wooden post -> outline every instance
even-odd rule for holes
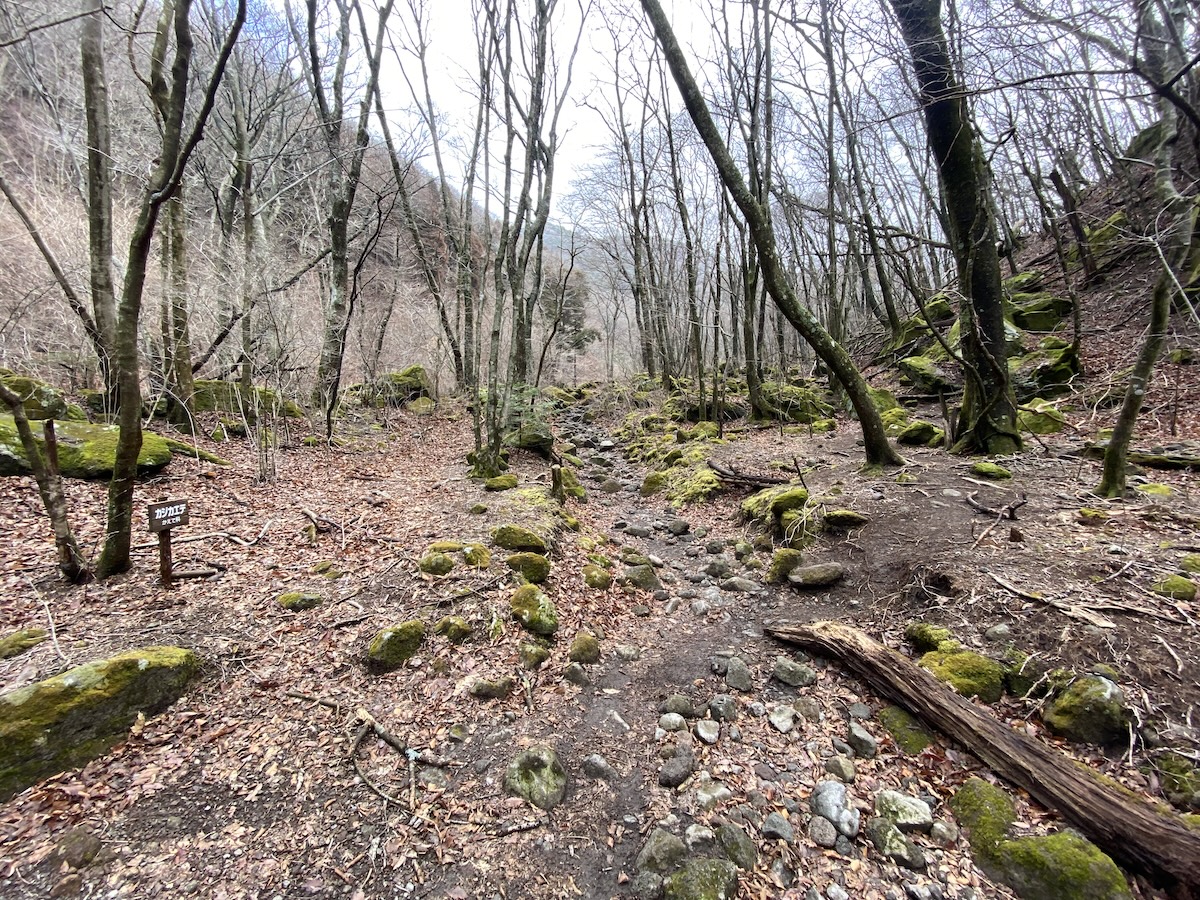
[[[170,533],[174,527],[188,524],[189,520],[188,504],[186,500],[174,500],[150,504],[148,508],[149,532],[157,534],[160,559],[160,579],[163,586],[169,590],[172,586],[172,567]]]
[[[160,562],[160,582],[167,589],[172,588],[172,564],[170,530],[166,529],[158,533],[158,539]]]

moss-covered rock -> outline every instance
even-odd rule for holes
[[[728,859],[693,858],[685,861],[681,868],[665,879],[664,886],[665,900],[734,900],[738,891],[737,866]]]
[[[504,524],[492,530],[491,537],[494,544],[503,549],[520,552],[547,553],[549,548],[545,539],[528,528],[514,524]]]
[[[510,609],[514,618],[529,632],[545,636],[552,636],[558,629],[558,617],[553,603],[548,596],[531,583],[518,588],[510,599]]]
[[[550,653],[548,649],[540,644],[528,642],[522,642],[518,648],[518,656],[521,666],[525,669],[530,671],[537,670],[549,659]]]
[[[74,421],[64,421],[57,424],[56,431],[60,469],[64,477],[86,479],[103,479],[111,477],[114,464],[119,430],[117,426],[97,425]],[[10,415],[0,415],[0,476],[23,475],[30,471],[13,419]],[[138,471],[141,475],[156,473],[170,462],[173,454],[166,440],[146,430],[138,457]],[[33,431],[37,442],[44,454],[44,440],[39,427]]]
[[[821,522],[824,529],[829,530],[858,528],[864,526],[870,522],[870,518],[866,515],[850,509],[829,509],[824,512]]]
[[[1004,279],[1003,285],[1010,294],[1030,293],[1038,290],[1045,281],[1045,274],[1037,270],[1028,270]]]
[[[765,576],[765,581],[770,584],[782,584],[786,582],[789,576],[795,569],[803,564],[803,555],[801,551],[787,547],[775,549],[772,555],[772,559]]]
[[[568,466],[561,467],[561,482],[564,494],[567,496],[584,503],[587,503],[587,491],[580,482],[574,470]]]
[[[295,612],[308,610],[319,606],[322,602],[322,596],[316,593],[301,591],[291,591],[279,594],[275,599],[277,604],[284,609]]]
[[[0,660],[11,658],[27,651],[48,639],[48,633],[42,628],[31,628],[18,630],[0,638]]]
[[[455,560],[449,554],[440,552],[431,552],[422,557],[418,562],[418,567],[422,573],[438,576],[447,575],[455,567]]]
[[[517,475],[509,473],[496,476],[485,480],[484,487],[486,491],[497,492],[510,490],[516,487],[518,483]]]
[[[549,560],[541,554],[529,552],[520,552],[508,556],[505,562],[508,567],[517,573],[527,582],[533,584],[541,584],[547,579],[551,568]]]
[[[1050,401],[1040,398],[1035,398],[1019,408],[1017,418],[1018,427],[1023,431],[1039,435],[1045,435],[1059,433],[1065,428],[1066,418]]]
[[[1193,553],[1185,555],[1180,559],[1179,568],[1181,573],[1192,574],[1200,574],[1200,554]]]
[[[1160,778],[1163,793],[1172,804],[1182,809],[1196,808],[1200,810],[1200,770],[1193,766],[1189,759],[1173,751],[1168,751],[1155,758],[1153,772]]]
[[[540,809],[549,810],[561,803],[567,789],[567,775],[555,752],[547,747],[536,747],[519,752],[507,768],[504,780],[505,791],[512,795],[521,797]]]
[[[1155,593],[1168,598],[1188,602],[1195,600],[1197,593],[1197,584],[1190,579],[1178,574],[1172,574],[1152,585],[1151,590]]]
[[[1011,357],[1008,361],[1010,377],[1017,400],[1022,403],[1041,397],[1045,398],[1058,396],[1069,391],[1073,379],[1079,374],[1080,368],[1077,354],[1069,347],[1059,349],[1040,349],[1021,356]]]
[[[1070,298],[1057,296],[1047,292],[1016,292],[1011,295],[1011,320],[1017,327],[1036,332],[1053,331],[1072,310],[1072,304]]]
[[[917,755],[927,748],[933,742],[933,738],[917,719],[899,706],[889,706],[879,710],[878,721],[891,736],[900,750],[909,755]]]
[[[434,400],[429,397],[417,397],[404,404],[404,409],[408,412],[418,416],[425,416],[432,415],[436,408],[436,404]]]
[[[952,640],[952,634],[948,629],[925,622],[914,621],[909,623],[905,629],[904,636],[907,642],[917,651],[923,653],[935,651],[945,643]]]
[[[139,714],[153,715],[177,700],[200,666],[193,651],[174,647],[146,647],[77,667],[49,679],[0,695],[0,801],[50,775],[80,766],[106,752],[124,736]]]
[[[481,544],[473,543],[464,547],[463,552],[464,561],[468,566],[479,569],[485,569],[489,567],[491,563],[491,553],[489,549]]]
[[[531,417],[527,417],[518,423],[516,427],[505,435],[505,442],[513,448],[531,452],[548,459],[553,455],[554,441],[554,436],[548,424],[538,419]]]
[[[269,388],[256,386],[248,393],[243,393],[239,383],[219,380],[197,379],[194,383],[193,408],[196,413],[211,412],[224,413],[236,420],[256,425],[260,417],[304,418],[304,411],[293,401],[281,398],[277,392]]]
[[[473,628],[467,620],[460,616],[444,616],[434,626],[435,633],[445,637],[452,643],[461,643],[470,637],[473,632]]]
[[[53,419],[86,422],[88,417],[81,407],[68,401],[64,393],[44,382],[33,378],[11,373],[0,373],[0,383],[7,387],[21,398],[26,417],[31,420]]]
[[[1166,498],[1172,496],[1174,492],[1170,486],[1165,484],[1152,482],[1135,485],[1134,489],[1137,493],[1144,496],[1152,498]]]
[[[612,582],[612,575],[605,569],[592,563],[588,563],[583,566],[582,573],[585,585],[590,588],[601,590],[605,590],[609,588]]]
[[[400,407],[422,398],[433,400],[434,396],[433,384],[425,368],[421,365],[411,365],[398,372],[385,373],[369,384],[354,386],[346,392],[348,399],[356,399],[361,405],[375,408],[392,407]]]
[[[1109,678],[1096,675],[1077,677],[1047,705],[1043,714],[1043,721],[1052,733],[1073,741],[1103,745],[1118,744],[1128,739],[1128,728],[1131,716],[1121,689]]]
[[[601,654],[599,641],[595,633],[588,629],[582,629],[575,636],[568,651],[568,659],[572,662],[587,664],[593,664],[599,662]]]
[[[880,417],[887,435],[894,437],[901,433],[907,425],[909,421],[909,415],[907,410],[901,406],[884,411]]]
[[[1011,649],[1006,652],[1004,659],[1005,673],[1005,686],[1008,693],[1019,698],[1030,696],[1044,696],[1051,690],[1050,667],[1043,657],[1030,655],[1020,650]]]
[[[656,471],[651,472],[646,475],[640,488],[640,492],[641,496],[646,497],[651,496],[663,490],[667,483],[667,475],[663,472]]]
[[[765,381],[760,386],[760,398],[780,420],[798,423],[810,423],[829,416],[832,412],[832,407],[817,390],[776,381]]]
[[[878,412],[882,413],[891,410],[901,408],[894,394],[890,391],[880,388],[868,387],[868,394],[872,403]]]
[[[924,420],[916,420],[910,422],[898,431],[896,438],[899,443],[911,446],[938,446],[943,443],[945,436],[944,430]]]
[[[628,566],[622,578],[623,583],[643,590],[654,591],[662,589],[662,585],[652,565],[646,564]]]
[[[909,381],[916,390],[929,394],[938,394],[955,390],[956,386],[949,373],[942,369],[929,357],[919,355],[904,358],[898,361],[897,365],[901,372]]]
[[[511,695],[515,686],[515,681],[512,676],[505,675],[495,678],[488,678],[477,676],[470,679],[467,686],[468,694],[478,700],[506,699]]]
[[[378,671],[390,671],[401,666],[416,654],[424,638],[425,630],[424,623],[419,620],[411,620],[382,629],[375,635],[368,646],[366,657],[370,667]]]
[[[965,697],[977,697],[985,703],[996,703],[1002,695],[1004,684],[1004,668],[995,661],[969,650],[956,649],[952,650],[935,650],[927,653],[920,659],[920,665]]]
[[[994,463],[986,461],[978,461],[972,465],[971,470],[972,474],[985,478],[996,480],[1001,480],[1008,479],[1012,477],[1011,471],[1004,467]]]

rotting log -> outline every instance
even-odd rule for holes
[[[999,775],[1047,807],[1058,810],[1066,820],[1127,869],[1140,874],[1178,898],[1200,897],[1200,834],[1190,830],[1179,817],[1166,814],[1146,800],[1103,783],[1090,769],[1038,740],[1010,728],[953,691],[905,657],[851,627],[828,621],[806,624],[776,622],[767,624],[766,634],[837,659],[877,691],[905,708],[969,750]]]

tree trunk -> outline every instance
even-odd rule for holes
[[[955,447],[960,451],[1005,454],[1014,452],[1022,445],[1016,426],[1016,407],[1009,380],[1003,308],[1003,293],[995,222],[989,192],[987,165],[975,133],[964,90],[958,82],[940,19],[940,0],[890,0],[911,54],[919,87],[929,145],[937,164],[948,221],[948,236],[956,261],[960,289],[967,298],[960,311],[965,384],[960,430]]]
[[[874,690],[906,708],[981,759],[997,773],[1047,807],[1055,809],[1098,846],[1128,868],[1144,874],[1157,885],[1176,890],[1181,897],[1200,891],[1200,835],[1188,829],[1178,817],[1163,815],[1157,807],[1132,795],[1111,789],[1086,767],[1060,752],[1004,724],[954,692],[905,657],[877,643],[858,630],[833,622],[819,622],[808,625],[777,623],[765,629],[769,635],[840,660]]]
[[[748,188],[705,103],[659,0],[642,0],[642,6],[649,19],[687,109],[718,170],[722,183],[743,214],[757,251],[767,289],[776,305],[845,387],[862,426],[867,465],[899,464],[900,458],[888,442],[880,416],[870,398],[867,384],[843,347],[831,338],[799,300],[780,257],[769,212]]]

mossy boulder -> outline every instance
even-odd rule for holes
[[[536,585],[526,584],[518,588],[510,598],[510,609],[513,616],[528,631],[536,635],[552,636],[558,629],[558,618],[553,602]]]
[[[522,642],[518,648],[518,655],[521,666],[525,669],[531,671],[539,669],[551,656],[548,649],[540,644],[528,642]]]
[[[1004,686],[1004,668],[996,661],[969,650],[955,649],[951,650],[935,650],[927,653],[920,659],[920,665],[928,670],[940,680],[948,684],[958,693],[967,697],[977,697],[985,703],[995,703],[1001,698]]]
[[[770,584],[781,584],[786,583],[789,575],[797,568],[803,564],[803,555],[801,551],[790,548],[779,548],[774,550],[771,561],[765,576],[765,581]]]
[[[117,426],[97,425],[74,421],[64,421],[57,424],[56,431],[60,470],[64,477],[86,479],[105,479],[111,477],[114,464],[119,430]],[[30,471],[13,419],[10,415],[0,415],[0,476],[23,475]],[[145,431],[138,459],[138,472],[142,475],[156,473],[170,462],[172,453],[168,442],[153,432]],[[44,440],[40,428],[34,430],[35,439],[44,454]]]
[[[1004,279],[1003,284],[1010,294],[1017,294],[1036,292],[1045,281],[1045,274],[1037,270],[1028,270]]]
[[[765,489],[753,494],[741,503],[741,512],[744,519],[762,526],[768,530],[779,527],[783,517],[786,513],[803,509],[809,501],[809,493],[807,488],[800,485],[790,484]]]
[[[541,584],[547,579],[551,568],[549,560],[541,554],[529,552],[520,552],[508,556],[505,562],[507,566],[519,575],[527,582],[533,584]]]
[[[404,404],[404,409],[408,412],[420,416],[427,416],[432,414],[436,407],[435,401],[429,397],[417,397]]]
[[[866,515],[851,509],[829,509],[824,512],[821,520],[824,530],[842,530],[858,528],[864,526],[870,522],[870,518]]]
[[[1105,746],[1119,744],[1129,739],[1128,729],[1131,716],[1121,689],[1111,679],[1098,675],[1087,675],[1075,679],[1048,704],[1043,714],[1043,721],[1051,732],[1068,740]]]
[[[470,679],[466,689],[471,696],[478,700],[507,699],[512,693],[516,683],[512,676],[505,675],[497,678],[487,678],[480,676],[476,676]]]
[[[906,427],[909,422],[909,415],[907,410],[902,407],[892,408],[881,413],[880,417],[887,435],[895,437]]]
[[[560,471],[560,475],[562,488],[565,495],[583,503],[587,503],[587,491],[580,482],[577,475],[573,469],[567,466],[563,466]]]
[[[347,392],[348,396],[357,399],[362,405],[377,408],[403,406],[421,398],[432,400],[434,396],[433,384],[423,365],[411,365],[398,372],[385,373],[368,384],[355,386]]]
[[[495,492],[510,490],[516,487],[518,483],[517,475],[511,474],[503,474],[484,480],[484,487],[486,491]]]
[[[933,743],[933,738],[917,719],[899,706],[889,706],[880,710],[878,717],[880,723],[891,736],[900,750],[908,755],[917,755]]]
[[[520,797],[542,810],[549,810],[560,804],[564,798],[567,786],[567,775],[555,752],[547,747],[536,747],[519,752],[508,766],[504,778],[504,788],[508,794]]]
[[[492,530],[491,537],[494,544],[503,549],[520,552],[547,553],[549,548],[545,539],[528,528],[514,524],[504,524]]]
[[[588,629],[583,629],[576,634],[568,651],[568,659],[572,662],[587,664],[593,664],[600,661],[601,653],[599,641],[595,633]]]
[[[760,397],[763,402],[779,419],[796,423],[810,423],[829,416],[832,412],[832,407],[818,390],[808,387],[802,387],[777,381],[765,381],[760,386]]]
[[[1072,304],[1069,298],[1057,296],[1047,292],[1018,292],[1011,295],[1011,313],[1010,318],[1015,325],[1028,331],[1045,332],[1054,330],[1072,310]]]
[[[588,563],[583,566],[582,571],[585,585],[590,588],[601,590],[605,590],[609,588],[612,582],[612,576],[606,569],[592,563]]]
[[[425,624],[419,620],[410,620],[380,630],[369,643],[366,655],[369,667],[377,671],[389,671],[400,667],[415,655],[425,637]]]
[[[899,443],[911,446],[938,446],[943,443],[945,436],[944,430],[924,420],[916,420],[910,422],[898,431],[896,438]]]
[[[0,638],[0,661],[22,654],[48,639],[48,633],[42,628],[31,628],[18,630]]]
[[[468,566],[479,569],[485,569],[489,567],[491,563],[491,553],[489,549],[481,544],[474,543],[466,546],[463,550],[463,555],[464,561]]]
[[[192,406],[196,413],[210,412],[223,413],[255,426],[260,417],[304,418],[304,411],[293,401],[281,398],[277,392],[269,388],[256,386],[244,394],[239,383],[220,380],[198,379],[194,382],[195,389]]]
[[[553,454],[554,436],[548,424],[540,420],[528,417],[517,424],[517,426],[505,435],[505,442],[510,446],[516,449],[525,450],[549,459]]]
[[[68,401],[64,393],[44,382],[25,376],[9,373],[0,375],[0,383],[7,387],[21,398],[26,417],[31,420],[53,419],[86,422],[88,417],[81,407]]]
[[[276,602],[283,609],[294,612],[309,610],[319,606],[322,602],[322,596],[316,593],[301,591],[289,591],[277,595]]]
[[[1040,435],[1044,435],[1060,433],[1065,426],[1066,422],[1065,416],[1049,401],[1041,398],[1036,398],[1018,408],[1017,421],[1018,426],[1022,431]]]
[[[622,583],[644,590],[654,591],[662,589],[662,585],[652,565],[644,564],[629,566],[622,577]]]
[[[452,643],[461,643],[470,637],[473,632],[472,626],[462,616],[445,616],[435,624],[434,629],[436,634],[444,636]]]
[[[438,576],[447,575],[455,567],[455,559],[447,553],[439,552],[431,552],[422,557],[418,562],[418,567],[422,573]]]
[[[44,777],[80,766],[106,752],[124,736],[139,714],[153,715],[176,701],[199,669],[199,659],[190,649],[154,646],[126,652],[107,659],[82,665],[49,679],[0,695],[0,800],[5,800]]]
[[[1010,479],[1012,475],[1011,471],[1006,468],[995,463],[984,461],[978,461],[971,466],[971,473],[980,477],[995,480],[1001,480]]]
[[[692,858],[685,861],[681,868],[665,879],[664,886],[665,900],[732,900],[737,896],[738,888],[737,866],[728,859]]]
[[[1150,589],[1155,593],[1166,598],[1188,602],[1195,600],[1197,593],[1197,584],[1190,579],[1178,574],[1172,574],[1155,583]]]
[[[1164,795],[1172,804],[1182,809],[1194,808],[1200,810],[1200,770],[1193,766],[1189,759],[1173,751],[1167,751],[1159,756],[1154,762],[1154,767],[1151,771],[1159,777]]]
[[[1192,553],[1184,556],[1180,559],[1179,566],[1180,572],[1190,574],[1200,574],[1200,554]]]
[[[881,413],[901,407],[894,394],[886,389],[869,387],[868,394],[876,410]]]
[[[1167,498],[1172,496],[1174,491],[1169,485],[1152,482],[1136,485],[1134,489],[1140,494],[1147,497],[1156,498]]]
[[[667,481],[666,473],[657,471],[648,473],[645,477],[640,488],[640,492],[641,496],[646,497],[651,496],[661,491],[666,487]]]
[[[927,394],[938,394],[955,391],[956,385],[950,375],[927,356],[917,355],[898,360],[897,366],[915,389]]]
[[[924,622],[909,622],[905,629],[904,636],[907,642],[918,652],[925,653],[937,650],[944,644],[952,640],[952,635],[949,629]]]
[[[1010,357],[1008,363],[1012,385],[1017,400],[1023,404],[1039,397],[1045,398],[1058,396],[1069,391],[1073,380],[1081,372],[1077,355],[1069,346],[1061,349],[1039,349],[1022,356]]]

